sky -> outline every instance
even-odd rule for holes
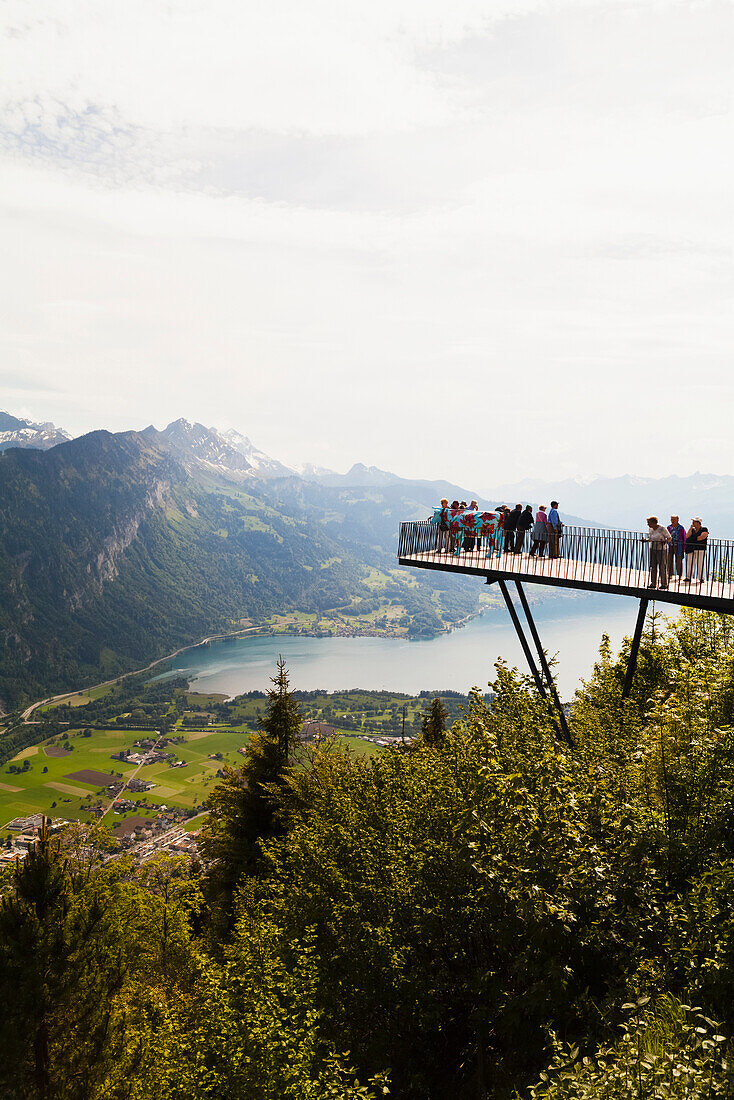
[[[411,477],[444,478],[463,484],[493,484],[527,478],[734,473],[734,204],[734,2],[697,0],[308,0],[4,0],[0,22],[0,408],[37,420],[52,420],[76,435],[101,426],[113,431],[164,425],[180,416],[222,429],[234,427],[288,465],[310,462],[342,471],[358,460]]]

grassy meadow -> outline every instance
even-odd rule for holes
[[[102,773],[129,778],[136,770],[136,765],[112,759],[112,754],[123,749],[133,749],[134,741],[147,736],[155,736],[154,730],[92,730],[90,737],[77,730],[70,730],[68,744],[73,747],[62,756],[55,755],[54,750],[63,743],[58,736],[42,744],[29,747],[0,769],[0,830],[15,817],[40,812],[69,819],[95,820],[90,807],[99,803],[100,785],[68,776],[87,770]],[[167,746],[165,752],[175,752],[176,759],[186,761],[186,768],[173,768],[166,762],[143,766],[137,774],[137,778],[157,784],[151,791],[138,793],[124,792],[132,802],[191,809],[201,805],[224,762],[235,766],[242,758],[236,750],[247,743],[248,735],[228,729],[211,728],[196,732],[173,731],[173,736],[184,736],[184,743]],[[111,826],[128,815],[109,813],[104,821]],[[154,811],[132,811],[151,820],[155,815]],[[16,772],[13,767],[22,766],[29,760],[27,770]],[[222,759],[210,759],[211,754],[222,753]]]
[[[136,772],[137,765],[113,759],[112,754],[124,749],[132,750],[136,740],[156,735],[154,730],[93,729],[87,737],[81,730],[69,729],[67,743],[58,735],[38,745],[30,746],[0,768],[0,833],[6,834],[6,824],[14,818],[40,812],[71,820],[94,821],[92,807],[100,804],[100,784],[69,777],[75,773],[90,771],[110,774],[110,784],[117,775],[127,779]],[[163,751],[172,753],[187,766],[174,769],[166,762],[142,766],[136,777],[157,784],[151,791],[136,793],[125,791],[124,796],[137,806],[142,804],[187,810],[198,808],[205,801],[211,788],[217,781],[217,773],[226,763],[236,767],[244,761],[238,749],[247,744],[250,734],[230,727],[205,726],[198,730],[174,729],[169,736],[185,738],[183,743],[167,745]],[[157,811],[141,807],[124,814],[109,812],[103,821],[109,828],[131,816],[154,819]],[[343,737],[344,743],[357,753],[371,755],[378,747],[354,737]],[[72,748],[59,756],[60,747],[68,743]],[[102,795],[107,806],[109,799],[105,790]]]

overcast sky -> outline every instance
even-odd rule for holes
[[[734,8],[733,2],[510,0],[176,0],[5,0],[0,13],[0,407],[81,432],[97,427],[122,430],[184,417],[247,433],[260,448],[291,464],[309,461],[341,470],[359,460],[403,474],[484,485],[525,477],[734,472],[733,390]]]

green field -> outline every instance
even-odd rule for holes
[[[120,773],[124,778],[135,773],[135,766],[111,758],[111,754],[125,748],[132,749],[135,741],[147,735],[145,731],[110,730],[93,730],[90,737],[84,737],[80,731],[69,730],[69,742],[74,748],[62,757],[47,755],[48,742],[25,750],[0,769],[0,830],[15,817],[43,811],[55,816],[90,821],[94,819],[89,807],[99,801],[100,786],[68,778],[69,774],[87,769],[99,772]],[[124,793],[132,801],[189,809],[201,803],[216,780],[217,771],[226,763],[236,765],[244,758],[236,751],[247,742],[248,735],[232,730],[213,729],[202,732],[182,732],[184,743],[167,746],[165,751],[175,753],[176,759],[186,761],[187,768],[172,768],[165,762],[142,767],[137,778],[154,782],[157,786],[144,794]],[[15,774],[11,769],[26,759],[30,762],[27,770]],[[104,822],[111,825],[125,815],[108,814]],[[208,758],[213,753],[222,753],[222,760]],[[142,815],[152,819],[154,812],[142,810]],[[52,744],[60,744],[59,738],[53,738]]]
[[[25,749],[0,769],[0,831],[14,818],[40,812],[71,820],[94,821],[91,807],[100,801],[100,786],[68,776],[85,770],[129,776],[136,772],[136,766],[112,759],[112,753],[133,748],[135,740],[152,735],[154,731],[93,730],[90,736],[84,736],[80,730],[69,730],[69,743],[74,748],[62,756],[48,755],[48,749],[63,744],[59,737]],[[170,744],[163,749],[188,765],[184,768],[172,768],[165,762],[141,767],[136,777],[157,784],[151,791],[123,794],[133,802],[189,810],[202,804],[217,781],[217,773],[226,763],[236,767],[244,761],[238,750],[248,742],[249,733],[229,728],[211,727],[196,731],[175,729],[170,736],[184,736],[183,744]],[[153,820],[156,810],[141,808],[125,814],[108,813],[103,821],[110,828],[128,816],[138,815]],[[355,754],[368,755],[379,750],[373,745],[351,736],[342,740]],[[28,768],[17,772],[11,769],[23,766],[28,759]],[[221,754],[221,759],[210,759],[211,754]],[[104,791],[105,806],[109,800]]]

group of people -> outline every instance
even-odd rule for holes
[[[656,516],[647,517],[649,532],[646,537],[650,544],[650,589],[667,590],[670,582],[676,580],[682,585],[701,584],[704,578],[704,565],[706,544],[709,532],[703,525],[700,517],[693,518],[687,530],[680,522],[678,516],[673,515],[667,528],[661,525]],[[683,574],[683,563],[685,559],[685,578]]]
[[[667,590],[671,582],[676,581],[682,585],[701,584],[704,579],[705,549],[709,532],[699,517],[692,518],[688,530],[681,524],[677,515],[672,515],[670,524],[666,527],[661,525],[656,516],[647,517],[648,533],[645,537],[650,547],[650,589]],[[489,550],[495,545],[498,553],[524,554],[527,539],[529,557],[543,557],[547,548],[550,559],[560,557],[560,542],[563,526],[558,510],[558,501],[552,500],[549,511],[541,504],[535,513],[531,505],[518,503],[512,509],[506,504],[498,505],[493,513],[481,514],[488,520],[497,521],[499,538],[492,538]],[[453,501],[450,505],[447,498],[442,498],[433,523],[438,521],[441,534],[439,551],[453,553],[481,551],[482,538],[472,520],[479,512],[478,501]]]
[[[558,510],[559,501],[551,501],[550,511],[545,505],[540,505],[534,514],[532,505],[518,503],[512,509],[506,504],[498,505],[495,511],[499,519],[503,534],[503,549],[505,553],[523,554],[527,536],[530,556],[543,557],[547,546],[549,558],[557,558],[560,554],[560,539],[563,527]],[[482,538],[469,534],[457,535],[453,533],[451,520],[458,515],[474,514],[479,511],[478,501],[472,500],[468,506],[466,501],[454,501],[449,505],[448,498],[441,498],[440,528],[444,535],[440,549],[452,553],[460,551],[471,552],[475,549],[481,550]]]

